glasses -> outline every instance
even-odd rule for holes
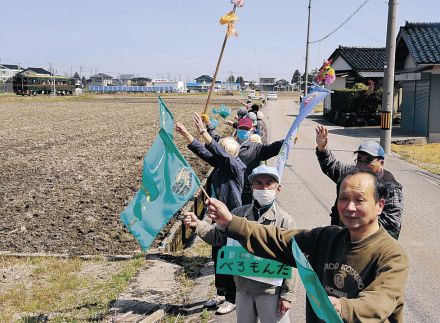
[[[354,161],[359,164],[370,164],[377,160],[377,158],[361,158],[357,157]]]

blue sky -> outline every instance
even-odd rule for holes
[[[0,8],[0,61],[5,63],[48,68],[50,62],[59,74],[81,71],[86,77],[95,71],[117,76],[121,73],[132,73],[153,78],[168,78],[188,81],[202,74],[213,74],[226,28],[218,23],[219,18],[233,8],[229,0],[128,0],[124,1],[106,0],[22,0],[18,1],[2,1]],[[284,78],[290,80],[294,70],[304,71],[308,0],[281,0],[275,1],[245,0],[245,6],[236,11],[241,20],[236,24],[240,37],[231,37],[226,48],[219,74],[219,79],[224,79],[232,73],[236,77],[241,75],[248,80],[264,77]],[[309,69],[319,66],[339,45],[350,46],[385,47],[388,4],[385,0],[370,0],[345,26],[324,41],[310,46]],[[310,41],[320,39],[335,28],[366,0],[312,0],[311,32]],[[411,22],[440,22],[440,0],[399,0],[397,28],[407,20]]]

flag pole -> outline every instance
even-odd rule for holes
[[[209,199],[210,198],[206,191],[203,187],[203,185],[200,185],[200,188],[204,195],[205,195],[206,199]]]
[[[210,100],[213,89],[214,88],[217,76],[217,75],[220,65],[224,51],[228,38],[229,36],[227,31],[226,33],[221,50],[216,67],[213,77],[212,83],[210,87],[207,100],[205,104],[204,111],[203,113],[206,114]],[[237,6],[235,4],[232,11],[233,12],[235,13],[236,9]]]

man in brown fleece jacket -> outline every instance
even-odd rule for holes
[[[222,203],[214,199],[209,199],[208,211],[211,218],[225,228],[225,235],[237,240],[250,252],[258,256],[276,260],[292,266],[296,266],[291,249],[291,239],[294,238],[316,272],[334,307],[344,322],[403,322],[404,287],[408,273],[408,259],[404,250],[379,224],[378,217],[382,212],[386,190],[382,181],[369,171],[357,170],[345,177],[341,184],[337,205],[340,218],[346,228],[330,226],[306,230],[284,230],[279,228],[260,225],[232,215]],[[315,314],[307,299],[306,312],[307,322],[322,322]]]

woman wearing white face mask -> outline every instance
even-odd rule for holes
[[[283,280],[281,286],[277,286],[272,284],[255,280],[250,277],[234,276],[236,287],[236,304],[237,322],[254,323],[259,319],[262,323],[283,322],[290,322],[288,310],[291,308],[294,298],[294,294],[298,280],[296,271],[294,269],[292,278]],[[275,200],[275,195],[281,191],[281,187],[279,184],[279,176],[276,168],[262,165],[254,169],[249,177],[252,186],[254,202],[250,204],[238,207],[231,211],[234,215],[246,217],[248,220],[256,221],[265,225],[274,225],[281,228],[290,229],[294,228],[294,222],[292,217],[278,206]],[[213,245],[224,243],[226,237],[221,229],[216,227],[214,228],[206,222],[198,220],[194,214],[190,212],[184,215],[186,216],[184,222],[188,227],[196,229],[196,233],[205,241]]]

